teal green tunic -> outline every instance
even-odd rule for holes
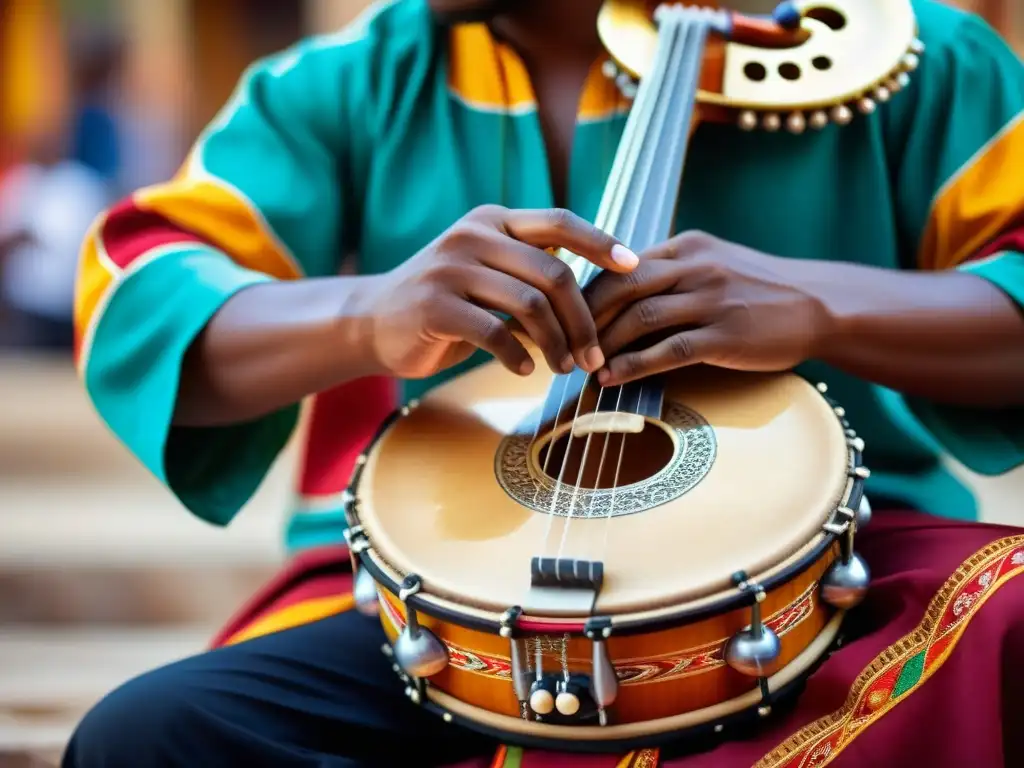
[[[513,52],[495,43],[481,24],[439,29],[432,22],[425,0],[402,0],[378,4],[340,34],[309,40],[251,67],[228,105],[198,141],[184,169],[172,182],[138,192],[98,221],[83,250],[76,309],[79,369],[98,413],[125,445],[195,516],[226,525],[251,497],[297,426],[298,405],[241,426],[184,430],[171,425],[182,358],[191,341],[224,302],[242,288],[261,282],[338,274],[343,254],[356,253],[362,273],[384,273],[411,256],[475,205],[497,202],[513,208],[553,206],[544,145],[528,74]],[[928,0],[915,0],[921,37],[928,47],[912,85],[873,115],[804,135],[744,131],[728,125],[704,124],[692,139],[676,229],[699,229],[768,253],[798,259],[831,259],[899,270],[952,268],[973,271],[1024,303],[1024,257],[1017,247],[991,248],[1024,220],[1024,66],[980,19]],[[999,474],[1024,462],[1024,420],[1020,409],[988,413],[913,399],[811,361],[798,372],[826,382],[870,447],[870,490],[878,497],[942,516],[976,518],[976,500],[945,468],[946,455],[983,474]],[[596,64],[582,99],[569,172],[567,207],[593,220],[629,108]],[[337,496],[299,494],[289,528],[291,549],[342,541],[343,523]],[[425,381],[404,382],[404,395],[412,398],[486,358],[481,353],[465,365]]]

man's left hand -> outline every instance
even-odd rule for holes
[[[598,375],[601,385],[612,386],[688,365],[703,364],[748,371],[785,371],[817,355],[832,323],[821,289],[832,284],[820,274],[828,271],[829,264],[774,257],[724,241],[703,233],[684,233],[640,255],[640,266],[628,274],[603,274],[588,291],[588,303],[597,322],[600,345],[608,362]]]

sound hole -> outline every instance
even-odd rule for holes
[[[840,12],[831,8],[821,7],[814,7],[805,11],[805,16],[816,20],[824,24],[834,31],[838,31],[844,28],[847,23],[845,16]]]
[[[674,442],[665,430],[648,423],[642,432],[635,434],[594,434],[591,440],[585,469],[580,478],[580,468],[587,441],[586,437],[572,439],[570,444],[568,432],[542,448],[538,458],[541,466],[552,480],[558,480],[561,472],[562,483],[571,487],[576,486],[578,477],[580,487],[586,489],[607,489],[635,484],[649,479],[664,469],[673,459],[675,448]],[[569,446],[569,457],[563,474],[562,465],[565,458]],[[619,468],[620,450],[623,462]],[[602,453],[606,454],[602,467]]]

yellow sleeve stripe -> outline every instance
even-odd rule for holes
[[[924,233],[918,257],[918,264],[923,269],[940,270],[956,267],[968,260],[994,238],[1024,215],[1024,112],[987,144],[943,187],[936,199]]]
[[[173,181],[138,191],[133,197],[139,208],[155,213],[229,255],[240,266],[284,280],[299,278],[304,274],[297,261],[275,235],[255,205],[239,190],[226,182],[207,173],[193,155]]]
[[[502,114],[523,114],[536,110],[536,98],[527,69],[521,58],[509,47],[495,40],[484,23],[468,23],[452,26],[449,37],[449,91],[460,101],[473,110]],[[630,103],[622,96],[614,82],[605,77],[602,71],[603,58],[593,64],[588,74],[578,108],[578,120],[582,122],[593,121],[628,112]]]
[[[87,339],[91,336],[91,329],[98,315],[97,310],[107,295],[111,287],[120,276],[121,271],[107,256],[102,240],[102,230],[106,220],[105,215],[98,218],[93,224],[84,242],[79,259],[73,314],[75,334],[74,356],[80,371],[86,357],[82,352],[88,345]]]

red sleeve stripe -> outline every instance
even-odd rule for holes
[[[967,262],[982,260],[1003,252],[1015,252],[1024,254],[1024,215],[1017,220],[1010,227],[967,260]]]
[[[115,205],[109,212],[102,230],[102,240],[107,256],[118,267],[123,270],[129,268],[133,262],[156,248],[177,243],[205,243],[202,238],[174,224],[159,214],[139,208],[133,199],[129,198]]]

